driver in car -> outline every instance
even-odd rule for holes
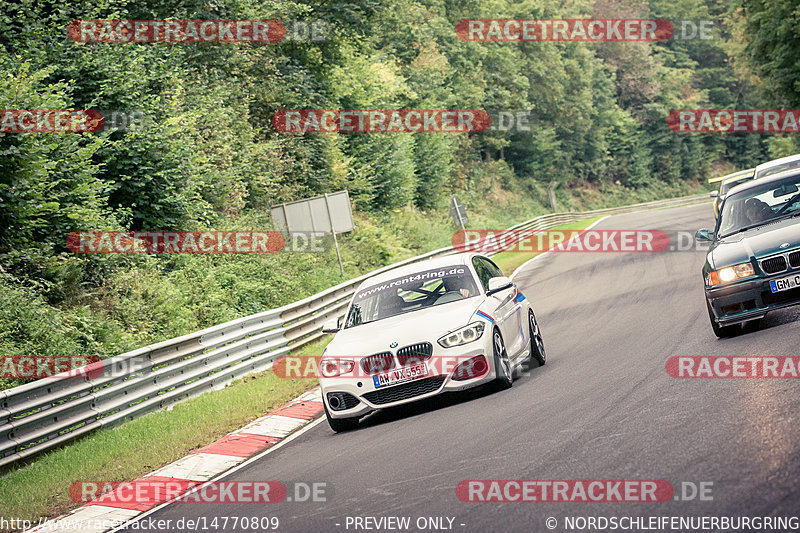
[[[462,284],[460,277],[446,277],[442,279],[442,283],[445,293],[450,292],[458,292],[465,298],[469,297],[470,293],[469,289]]]
[[[749,198],[745,203],[744,208],[744,212],[750,224],[754,224],[766,221],[774,217],[774,213],[768,204],[756,198]]]

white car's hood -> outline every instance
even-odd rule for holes
[[[426,341],[433,344],[443,335],[468,324],[476,311],[486,298],[479,296],[407,313],[346,329],[339,331],[326,350],[326,355],[349,355],[356,356],[373,354],[389,350],[392,342],[397,342],[399,347]]]

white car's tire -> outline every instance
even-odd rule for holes
[[[336,433],[355,429],[358,427],[359,417],[355,417],[338,419],[331,417],[328,410],[327,406],[324,401],[323,403],[325,414],[330,427]]]
[[[500,389],[507,389],[513,386],[513,374],[509,357],[499,330],[495,328],[493,331],[493,343],[494,361],[496,377],[496,383]]]
[[[532,362],[534,358],[539,364],[540,367],[546,364],[546,353],[540,329],[537,321],[532,310],[529,313],[529,332],[531,339],[531,357],[528,361]]]

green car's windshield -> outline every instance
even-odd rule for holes
[[[730,195],[725,200],[719,220],[717,234],[722,238],[745,230],[763,225],[785,217],[800,214],[800,174],[795,174],[779,181],[769,183]]]

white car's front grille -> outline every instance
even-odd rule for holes
[[[377,373],[387,372],[395,367],[394,358],[391,352],[383,352],[377,354],[371,355],[362,359],[360,363],[362,369],[366,374],[371,375]]]
[[[424,342],[403,347],[397,350],[396,357],[389,351],[371,355],[363,358],[360,362],[361,367],[364,372],[369,375],[386,372],[399,367],[403,367],[409,364],[417,363],[425,360],[432,356],[433,348],[432,343]]]
[[[426,342],[407,346],[397,350],[397,358],[400,366],[405,366],[410,362],[419,362],[428,358],[432,355],[433,347],[431,343]]]

